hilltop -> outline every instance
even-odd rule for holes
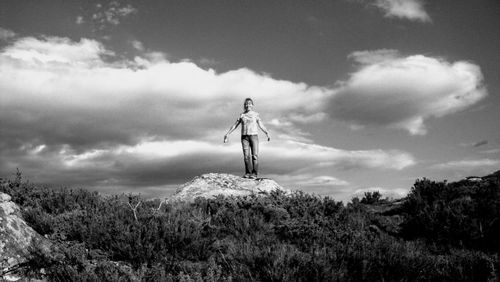
[[[285,193],[290,193],[290,190],[284,188],[271,179],[262,178],[254,179],[244,178],[230,174],[218,173],[209,173],[196,177],[192,180],[180,186],[169,200],[176,201],[194,201],[195,198],[199,197],[212,198],[218,196],[237,196],[262,195],[270,193],[277,190],[281,191]]]

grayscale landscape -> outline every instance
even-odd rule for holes
[[[29,281],[494,281],[499,280],[499,239],[500,92],[500,2],[496,0],[319,0],[315,1],[179,0],[38,0],[1,0],[0,13],[0,280]]]

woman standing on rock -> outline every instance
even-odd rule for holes
[[[254,104],[252,98],[246,98],[244,102],[244,111],[232,126],[224,137],[224,143],[228,142],[228,135],[232,132],[241,124],[241,141],[243,150],[243,154],[245,166],[245,173],[244,178],[257,178],[258,172],[258,151],[259,149],[258,132],[259,127],[267,136],[268,141],[270,141],[270,136],[268,131],[263,124],[257,112],[253,111]]]

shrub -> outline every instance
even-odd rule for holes
[[[45,253],[35,248],[26,269],[30,275],[53,281],[347,281],[371,281],[378,280],[401,281],[415,280],[428,281],[482,281],[498,279],[499,262],[495,240],[498,236],[499,188],[493,183],[456,183],[434,182],[424,179],[416,182],[402,209],[405,214],[402,237],[384,232],[377,224],[383,222],[384,216],[370,211],[366,204],[375,205],[380,202],[380,195],[374,192],[345,205],[327,197],[321,198],[298,191],[289,195],[276,191],[265,196],[198,198],[192,203],[170,203],[162,205],[156,200],[147,200],[135,195],[119,195],[108,197],[84,190],[51,189],[17,181],[7,187],[13,198],[23,209],[23,215],[32,227],[51,239],[56,244],[52,253]],[[131,209],[129,202],[140,203],[135,211]],[[39,274],[42,268],[46,274]]]
[[[403,225],[403,233],[406,238],[424,238],[445,246],[464,247],[496,252],[500,251],[500,242],[496,239],[500,237],[500,189],[497,182],[488,180],[482,181],[461,181],[453,183],[431,181],[426,179],[416,181],[403,207],[406,219]]]

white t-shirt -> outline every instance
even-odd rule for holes
[[[258,135],[258,123],[256,122],[260,121],[260,118],[258,113],[254,111],[249,111],[241,114],[238,120],[239,120],[242,126],[241,133],[241,135]]]

